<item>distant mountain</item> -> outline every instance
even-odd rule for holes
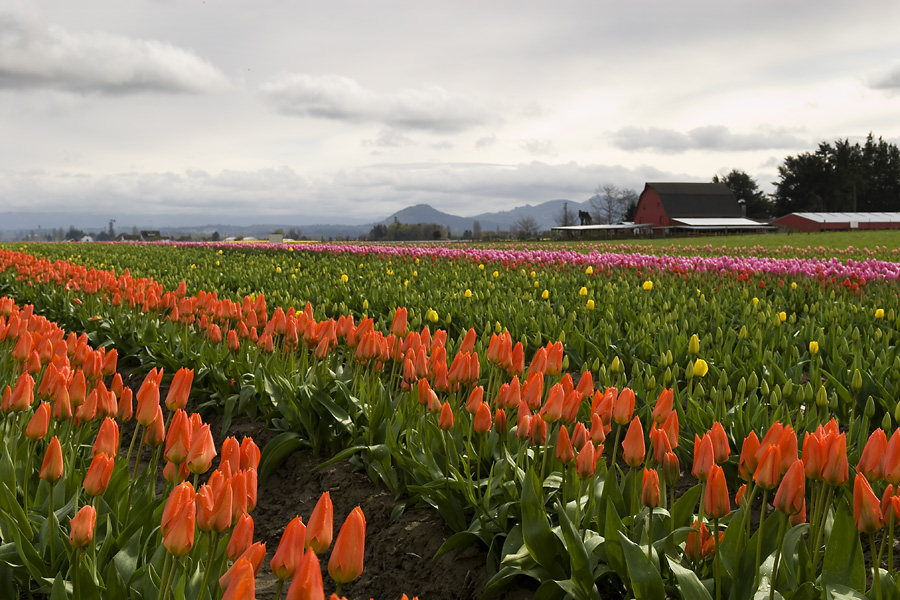
[[[367,223],[358,218],[345,217],[342,223],[315,223],[314,219],[324,218],[307,215],[291,215],[278,218],[276,223],[248,224],[250,219],[234,219],[216,224],[209,223],[209,214],[193,214],[179,216],[177,225],[172,225],[172,218],[158,215],[108,215],[77,213],[0,213],[0,240],[25,239],[33,234],[42,239],[54,228],[62,228],[64,232],[71,226],[93,233],[106,229],[111,218],[115,221],[114,228],[117,233],[130,233],[135,227],[139,230],[160,230],[163,235],[174,238],[197,236],[210,236],[216,231],[222,238],[239,235],[265,238],[276,229],[287,231],[293,228],[301,231],[303,237],[310,239],[358,238],[367,234],[375,224],[388,225],[395,221],[406,224],[433,223],[447,227],[453,235],[460,235],[467,230],[472,231],[476,220],[483,231],[509,231],[519,218],[528,217],[534,218],[541,230],[548,230],[557,224],[556,220],[566,203],[576,222],[579,210],[590,210],[590,201],[579,202],[557,199],[534,205],[527,204],[510,210],[495,212],[486,212],[469,217],[457,216],[440,211],[427,204],[414,205],[403,209],[377,222]]]
[[[435,223],[449,228],[452,233],[459,234],[466,230],[472,230],[474,222],[478,221],[483,231],[501,230],[508,231],[521,217],[533,217],[541,229],[546,230],[557,225],[556,220],[565,204],[577,222],[578,210],[590,211],[590,201],[580,202],[560,199],[545,202],[535,206],[527,204],[510,210],[491,213],[483,213],[470,217],[461,217],[442,212],[426,204],[420,204],[405,208],[377,223],[387,225],[395,221],[406,224],[423,223]]]

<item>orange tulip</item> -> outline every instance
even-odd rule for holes
[[[166,481],[172,483],[173,485],[177,485],[187,480],[190,474],[184,462],[178,464],[166,461],[163,471],[163,476]],[[199,491],[198,494],[197,501],[198,511],[199,509]]]
[[[544,382],[543,372],[537,372],[526,380],[527,388],[522,390],[522,397],[531,412],[541,409]]]
[[[849,481],[849,469],[846,444],[846,434],[842,433],[839,435],[831,435],[827,442],[827,446],[824,450],[824,464],[822,465],[821,478],[831,486],[838,487]]]
[[[894,496],[894,486],[890,483],[886,488],[883,494],[880,505],[883,517],[886,524],[891,519],[892,510],[894,522],[897,523],[900,518],[900,496]]]
[[[145,431],[143,440],[144,444],[153,447],[157,447],[161,445],[165,442],[165,425],[160,404],[155,404],[156,418],[150,424]]]
[[[538,414],[536,414],[531,416],[530,439],[530,443],[535,446],[544,445],[547,439],[547,422]]]
[[[571,439],[573,447],[577,449],[582,447],[585,442],[589,440],[589,436],[584,423],[580,422],[575,425],[575,427]]]
[[[46,435],[49,427],[50,411],[50,405],[46,402],[41,402],[29,421],[25,431],[26,437],[33,442],[41,439]]]
[[[580,392],[583,398],[588,398],[594,394],[594,384],[591,371],[584,371],[580,378],[578,383],[575,389]]]
[[[208,424],[203,424],[195,435],[192,436],[191,444],[186,459],[187,468],[191,472],[197,474],[202,474],[209,470],[216,455],[216,451],[213,438]]]
[[[795,461],[788,470],[779,487],[774,499],[773,505],[779,510],[790,516],[799,514],[805,505],[805,483],[806,477],[804,467],[802,461]]]
[[[262,564],[266,551],[266,544],[263,542],[255,542],[249,546],[237,559],[233,565],[220,577],[219,582],[220,589],[224,590],[228,588],[231,580],[235,573],[234,566],[245,560],[250,563],[254,577],[256,576]]]
[[[202,531],[214,531],[220,533],[230,528],[233,520],[232,506],[233,496],[230,477],[226,478],[222,471],[217,470],[212,473],[207,483],[201,486],[197,494],[197,520],[198,528]]]
[[[11,355],[14,360],[21,363],[27,361],[33,350],[33,339],[31,334],[29,331],[25,330],[19,337],[12,351]]]
[[[583,479],[588,479],[592,478],[595,472],[596,466],[594,447],[591,441],[587,440],[584,444],[578,454],[576,461],[576,474]]]
[[[228,462],[232,473],[238,472],[241,468],[241,461],[240,446],[235,437],[228,437],[222,442],[219,467],[221,469],[223,463]]]
[[[884,479],[890,484],[895,486],[900,484],[900,428],[895,430],[886,446],[886,449],[882,459],[882,470]]]
[[[756,470],[754,473],[754,481],[761,487],[768,490],[774,489],[778,485],[781,475],[780,465],[782,460],[779,446],[775,445],[771,445],[764,448]]]
[[[159,405],[159,389],[155,377],[149,374],[144,380],[141,387],[137,393],[137,410],[135,416],[139,424],[148,427],[155,422],[158,413]]]
[[[255,575],[253,567],[249,560],[245,558],[241,558],[229,569],[230,575],[229,582],[221,600],[251,600],[255,598]]]
[[[87,494],[94,496],[102,495],[105,491],[109,483],[114,467],[114,459],[110,456],[103,453],[95,454],[90,465],[84,477],[83,486]]]
[[[507,430],[507,419],[505,410],[499,407],[495,412],[494,417],[493,430],[499,434],[505,434]]]
[[[245,470],[250,469],[257,469],[258,467],[261,455],[258,447],[251,437],[245,436],[242,440],[240,446],[240,461],[241,469]]]
[[[482,386],[476,386],[471,392],[466,403],[466,411],[471,414],[475,414],[483,401],[484,390]]]
[[[663,458],[662,464],[663,478],[667,485],[674,486],[680,477],[680,465],[677,456],[674,452],[670,451],[665,454]]]
[[[95,388],[87,397],[81,405],[77,407],[75,414],[76,422],[85,423],[91,422],[97,417],[98,390]]]
[[[551,387],[548,393],[548,397],[546,402],[540,410],[541,417],[548,423],[552,423],[560,419],[562,415],[565,393],[562,386],[557,383]]]
[[[94,444],[92,450],[92,455],[104,453],[114,458],[118,454],[119,446],[119,430],[118,425],[114,419],[107,417],[101,424]]]
[[[874,481],[878,481],[883,478],[882,461],[887,449],[887,440],[884,430],[877,428],[870,436],[862,452],[857,468],[857,470],[865,475],[868,480]]]
[[[193,370],[181,368],[176,373],[170,385],[165,402],[165,404],[170,411],[174,411],[178,409],[184,409],[189,398],[191,388],[194,374]]]
[[[715,461],[718,464],[726,462],[730,453],[730,448],[726,433],[720,422],[714,422],[712,427],[709,433],[714,451]]]
[[[715,464],[715,452],[710,434],[707,431],[702,438],[695,434],[694,452],[693,459],[692,473],[699,481],[706,481],[712,468]]]
[[[630,467],[637,467],[643,463],[645,456],[645,451],[644,434],[639,416],[635,416],[631,422],[622,443],[623,453],[623,458]]]
[[[555,455],[557,459],[565,465],[571,462],[575,458],[575,454],[568,431],[565,426],[562,426],[559,431],[556,443],[556,451]]]
[[[286,600],[324,600],[324,593],[323,582],[320,564],[315,552],[309,548],[304,555],[297,573],[293,579],[287,593]]]
[[[679,424],[677,411],[673,410],[666,419],[662,426],[662,428],[666,433],[669,439],[670,444],[673,449],[677,448],[679,443],[678,436],[679,438]]]
[[[642,505],[650,508],[654,508],[659,505],[660,499],[659,478],[656,470],[649,470],[645,468],[643,472],[641,494],[641,501]]]
[[[163,456],[165,460],[178,464],[184,462],[189,452],[191,445],[192,428],[185,411],[179,408],[175,412],[170,423],[166,438]]]
[[[872,533],[881,529],[884,525],[884,518],[881,508],[880,502],[863,473],[858,473],[855,480],[854,485],[853,501],[854,507],[854,518],[857,529],[862,532]]]
[[[58,439],[55,435],[50,441],[45,455],[39,475],[39,478],[52,484],[59,480],[63,476],[64,468],[64,464],[60,444]]]
[[[704,510],[707,515],[712,518],[721,518],[727,515],[731,512],[730,501],[724,474],[722,467],[714,464],[710,471],[705,490],[704,499]]]
[[[163,544],[169,553],[177,557],[185,556],[193,547],[194,541],[196,510],[194,487],[188,482],[183,482],[174,488],[167,501],[162,514],[161,523],[161,530],[163,534]]]
[[[320,497],[310,517],[306,530],[306,547],[310,548],[317,554],[321,554],[325,552],[331,544],[333,533],[333,508],[329,492],[325,491]]]
[[[235,525],[230,539],[226,547],[226,555],[230,561],[234,561],[244,553],[249,548],[252,543],[254,528],[254,522],[252,518],[249,514],[244,513],[239,516]]]
[[[439,420],[438,424],[439,428],[445,431],[449,430],[454,425],[454,418],[453,411],[448,402],[445,401],[441,407]]]
[[[599,414],[592,413],[591,418],[591,422],[590,437],[592,442],[596,444],[603,443],[606,438],[607,428]]]
[[[685,545],[684,551],[687,556],[693,560],[706,559],[712,557],[715,553],[715,537],[710,534],[705,524],[699,523],[699,529],[696,519],[688,536]],[[718,533],[720,544],[724,537],[725,531],[723,530]],[[699,547],[700,555],[696,555]],[[699,544],[698,541],[698,532],[699,534]]]
[[[306,532],[306,527],[298,515],[286,526],[274,556],[270,562],[270,566],[273,573],[280,581],[293,578],[303,558]]]
[[[395,312],[391,329],[391,333],[397,336],[405,336],[407,333],[407,329],[408,313],[406,307],[398,307]]]
[[[114,347],[106,353],[102,361],[100,371],[103,376],[109,376],[116,373],[118,355],[117,351]]]
[[[70,531],[69,542],[72,547],[80,548],[88,546],[93,540],[96,521],[96,512],[93,506],[87,505],[80,509],[70,521]]]
[[[55,421],[66,421],[72,418],[73,412],[67,388],[63,385],[59,385],[55,391],[53,398],[52,416]]]
[[[475,414],[473,422],[473,428],[476,433],[482,434],[486,433],[490,430],[492,423],[490,406],[485,402],[481,402]]]
[[[753,430],[745,439],[743,443],[739,460],[738,471],[739,477],[744,481],[749,482],[752,478],[758,464],[757,452],[759,448],[760,441]]]
[[[129,387],[124,387],[118,401],[117,412],[117,419],[125,424],[130,421],[133,415],[133,390]]]
[[[664,431],[656,426],[656,422],[654,422],[649,435],[653,453],[654,460],[659,464],[662,464],[665,454],[672,451],[668,438],[668,437]]]
[[[614,399],[612,414],[612,420],[620,425],[624,425],[631,421],[634,410],[635,401],[635,397],[634,393],[631,389],[626,387],[619,392],[618,396]]]
[[[361,508],[357,506],[350,514],[342,526],[336,539],[328,564],[328,572],[332,579],[339,584],[347,583],[359,577],[363,570],[363,565],[366,521]]]
[[[663,390],[660,394],[654,407],[652,414],[652,418],[655,423],[660,424],[664,423],[673,409],[674,397],[673,389],[669,388]]]
[[[31,375],[27,372],[21,374],[18,378],[12,392],[8,405],[8,412],[21,412],[29,409],[34,401],[34,390],[35,382]]]
[[[794,462],[798,460],[798,442],[795,431],[791,426],[784,427],[778,441],[778,444],[781,455],[780,473],[783,475]]]

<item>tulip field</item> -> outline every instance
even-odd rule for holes
[[[0,595],[7,597],[90,598],[254,598],[262,562],[275,580],[276,598],[371,597],[354,583],[373,554],[395,549],[367,547],[364,511],[337,514],[325,489],[312,513],[286,521],[277,549],[254,539],[253,510],[280,464],[301,447],[315,453],[325,466],[347,461],[397,498],[397,515],[412,507],[431,506],[452,531],[437,554],[450,556],[475,546],[486,555],[483,598],[501,597],[510,586],[528,582],[535,598],[733,599],[900,598],[895,528],[900,517],[900,284],[900,256],[886,248],[744,252],[577,246],[504,247],[339,245],[115,244],[8,244],[0,247]],[[228,436],[236,420],[263,423],[271,433],[264,444]],[[389,599],[420,593],[406,581]]]

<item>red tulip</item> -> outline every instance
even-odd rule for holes
[[[358,505],[350,514],[342,526],[337,538],[328,563],[328,572],[332,579],[339,584],[347,583],[359,577],[363,570],[366,520],[361,509]]]
[[[505,411],[501,408],[496,410],[494,416],[494,420],[493,427],[494,431],[500,434],[505,434],[507,430],[507,420]]]
[[[680,476],[680,465],[677,456],[674,452],[670,451],[665,454],[663,458],[662,464],[663,478],[667,485],[674,486],[677,482]]]
[[[333,508],[329,492],[325,491],[320,497],[309,519],[306,530],[306,546],[311,549],[317,554],[321,554],[325,552],[331,544],[333,533]]]

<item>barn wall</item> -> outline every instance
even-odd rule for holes
[[[638,224],[651,224],[655,227],[665,227],[670,225],[671,221],[667,215],[661,201],[659,194],[652,188],[646,187],[639,198],[635,213],[634,222]]]

